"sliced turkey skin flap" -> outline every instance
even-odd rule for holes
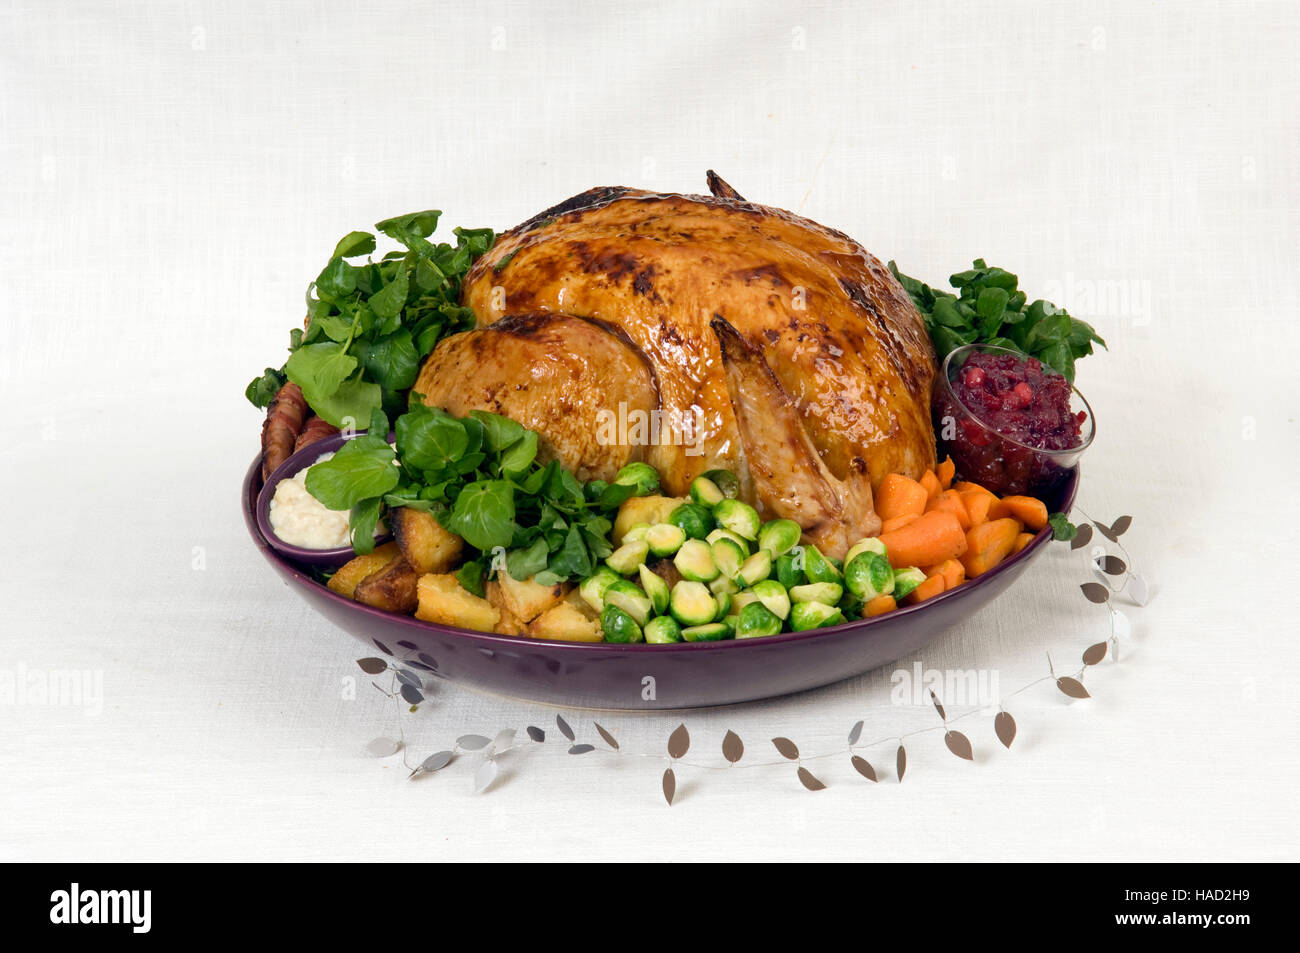
[[[429,395],[427,403],[489,404],[482,381],[513,387],[539,353],[487,335],[496,324],[538,314],[586,321],[588,327],[639,358],[647,376],[642,378],[629,358],[617,357],[609,371],[605,352],[586,331],[564,331],[552,345],[596,350],[576,353],[571,388],[582,395],[583,417],[537,405],[545,392],[517,395],[500,409],[538,431],[557,459],[585,463],[588,473],[606,473],[617,459],[637,459],[635,446],[605,454],[606,444],[580,431],[599,409],[618,414],[620,405],[658,410],[665,426],[642,456],[659,470],[666,492],[681,496],[695,476],[714,467],[732,468],[741,479],[742,495],[766,516],[789,516],[805,527],[807,540],[841,556],[840,538],[878,531],[869,491],[891,471],[917,477],[936,463],[929,404],[936,360],[922,318],[886,267],[849,237],[798,216],[746,201],[720,179],[710,174],[711,196],[661,194],[622,188],[599,188],[580,194],[505,233],[467,274],[461,298],[481,324],[475,350],[452,335],[431,353],[413,391]],[[786,477],[772,467],[778,455],[759,445],[773,439],[788,447],[780,464],[798,468]],[[717,327],[734,328],[731,367],[724,362]],[[507,352],[493,357],[491,341],[500,341]]]

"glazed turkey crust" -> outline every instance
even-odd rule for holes
[[[580,194],[506,232],[466,277],[462,298],[484,325],[515,314],[551,312],[582,316],[619,329],[653,368],[662,411],[702,421],[702,453],[693,456],[685,446],[657,446],[646,456],[661,472],[668,493],[683,494],[694,476],[717,465],[735,469],[753,493],[712,320],[722,317],[761,353],[799,413],[812,444],[834,478],[865,472],[875,485],[891,471],[917,477],[936,462],[928,404],[936,363],[924,322],[888,269],[849,237],[788,212],[743,201],[729,187],[723,197],[650,193],[626,188],[599,188]]]

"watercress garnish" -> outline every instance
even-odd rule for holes
[[[950,276],[949,283],[958,291],[955,295],[929,286],[900,272],[893,261],[889,262],[890,269],[922,314],[940,361],[959,346],[976,343],[1006,347],[1034,357],[1058,371],[1072,382],[1075,374],[1075,360],[1093,353],[1092,343],[1106,344],[1089,323],[1072,317],[1063,309],[1041,299],[1028,303],[1025,293],[1019,290],[1017,276],[1001,268],[987,265],[983,259],[975,259],[972,269]]]
[[[257,407],[266,407],[287,379],[299,385],[311,410],[337,427],[364,423],[376,408],[395,414],[405,404],[405,392],[416,381],[421,361],[445,335],[474,327],[473,312],[459,304],[461,284],[472,263],[492,246],[495,236],[491,229],[454,229],[455,244],[430,242],[441,212],[429,210],[384,220],[374,227],[405,248],[386,253],[378,260],[351,261],[377,251],[376,235],[355,230],[338,242],[327,264],[307,289],[307,327],[290,332],[290,357],[281,369],[268,368],[246,388],[246,398]]]

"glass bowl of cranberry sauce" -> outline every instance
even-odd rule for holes
[[[932,411],[940,452],[950,454],[961,477],[1000,494],[1044,495],[1060,483],[1095,438],[1095,422],[1088,403],[1063,375],[1034,358],[1000,346],[971,344],[949,352],[935,383]]]

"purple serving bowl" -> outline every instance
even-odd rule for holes
[[[493,692],[566,707],[626,710],[662,710],[725,705],[772,697],[824,686],[890,663],[919,649],[938,634],[961,623],[1008,588],[1047,546],[1052,530],[1045,529],[1022,551],[971,582],[919,604],[883,615],[830,628],[755,639],[661,645],[554,642],[486,633],[440,625],[371,608],[333,592],[311,575],[311,570],[274,549],[258,525],[256,505],[261,482],[260,460],[254,460],[243,483],[242,506],[249,533],[264,557],[297,594],[324,617],[365,644],[367,655],[377,650],[421,661],[441,677]],[[1070,512],[1079,480],[1076,468],[1047,502],[1051,511]]]
[[[264,481],[257,493],[254,510],[257,529],[267,544],[288,558],[324,569],[338,568],[353,558],[355,553],[351,545],[327,550],[313,550],[287,543],[275,535],[270,520],[270,505],[276,486],[284,479],[291,478],[300,470],[313,464],[319,456],[336,451],[349,438],[340,433],[324,438],[293,453]],[[376,535],[376,546],[392,539],[391,533]]]

